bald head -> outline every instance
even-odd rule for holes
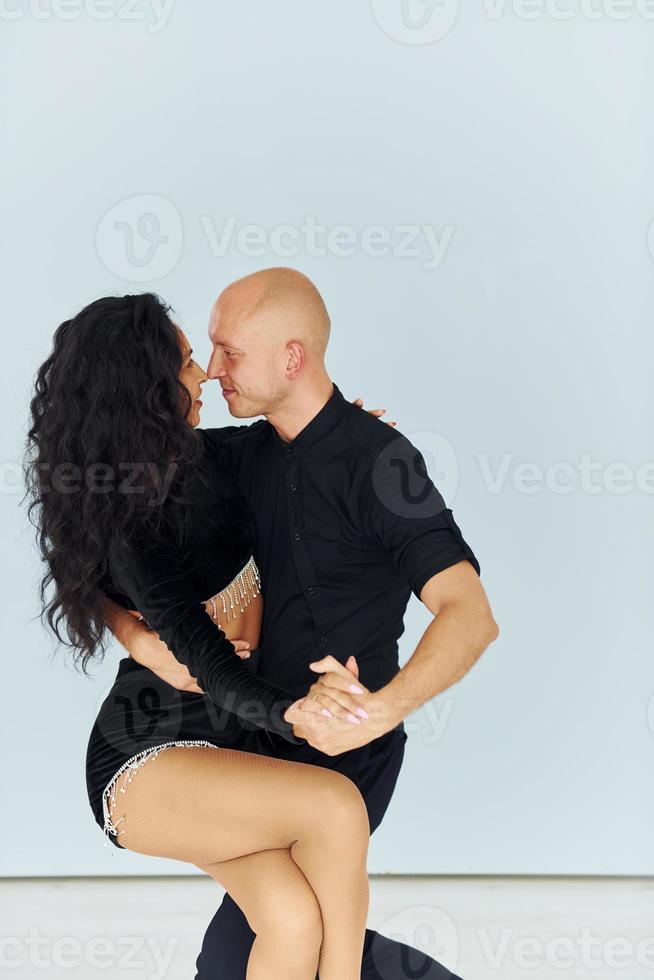
[[[276,347],[295,341],[301,343],[310,359],[324,358],[330,332],[330,320],[323,300],[318,290],[308,277],[296,270],[284,267],[273,267],[250,274],[235,281],[225,288],[216,301],[212,311],[212,319],[220,319],[236,327],[254,332],[259,340],[267,340]]]
[[[320,403],[331,387],[324,360],[330,329],[330,320],[320,293],[308,277],[290,268],[276,267],[263,270],[238,279],[225,288],[213,305],[209,327],[209,335],[213,349],[207,372],[209,377],[219,380],[231,414],[240,417],[266,416],[280,418],[280,412],[303,410]]]

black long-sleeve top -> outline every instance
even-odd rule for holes
[[[293,744],[301,744],[305,741],[294,735],[291,724],[283,719],[284,710],[298,698],[290,691],[253,673],[236,654],[234,646],[210,618],[203,603],[228,585],[254,553],[254,521],[246,502],[218,462],[205,452],[201,461],[195,465],[188,489],[188,521],[184,521],[180,503],[171,497],[164,504],[165,523],[160,533],[147,536],[142,532],[136,536],[115,535],[108,549],[108,571],[103,587],[107,595],[124,608],[138,609],[151,628],[157,632],[179,662],[185,664],[200,686],[215,703],[250,723],[281,735]],[[197,430],[206,450],[206,436],[202,430]]]

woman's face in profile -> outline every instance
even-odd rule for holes
[[[201,385],[208,380],[207,374],[192,358],[192,350],[188,341],[181,328],[177,327],[182,351],[183,362],[180,379],[189,392],[193,402],[190,413],[186,420],[194,427],[200,423],[200,410],[202,404],[199,400],[201,395]]]

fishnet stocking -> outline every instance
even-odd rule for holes
[[[318,968],[321,980],[359,980],[369,896],[366,862],[370,830],[365,804],[355,784],[341,773],[320,767],[231,749],[198,746],[172,746],[139,767],[128,784],[128,772],[120,775],[111,816],[123,831],[119,842],[129,850],[193,863],[222,884],[244,912],[256,937],[248,963],[247,980],[314,980]]]

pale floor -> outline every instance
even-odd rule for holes
[[[446,878],[385,876],[371,878],[370,926],[430,953],[468,980],[559,980],[619,980],[654,980],[654,879],[475,877]],[[46,879],[0,879],[0,976],[22,980],[76,980],[191,980],[204,931],[224,892],[208,877],[170,877]],[[400,964],[390,980],[403,977]]]

